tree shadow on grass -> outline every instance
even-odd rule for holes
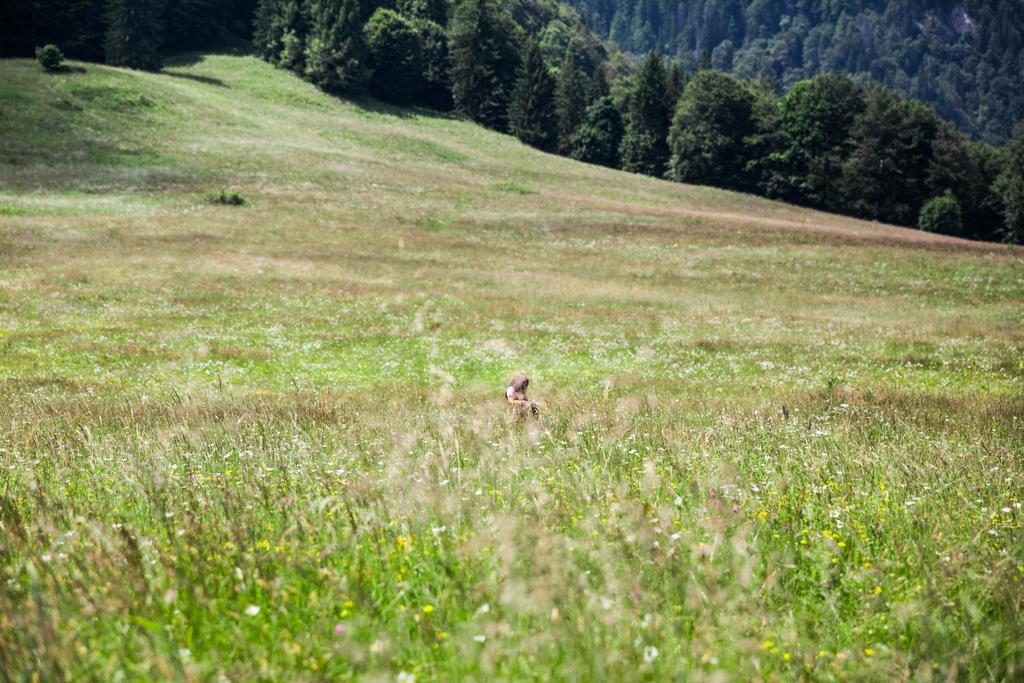
[[[80,74],[88,73],[84,67],[64,64],[55,68],[47,70],[46,73],[57,75]]]
[[[230,86],[221,80],[216,78],[193,74],[168,71],[165,68],[161,73],[169,77],[184,79],[207,85],[210,85],[222,88],[230,89]]]
[[[395,105],[375,98],[371,95],[365,93],[346,96],[333,94],[325,91],[321,91],[336,99],[350,103],[358,107],[362,113],[368,116],[389,116],[402,119],[419,118],[426,118],[448,120],[466,120],[465,118],[451,111],[444,111],[430,108],[423,105]]]
[[[163,68],[189,67],[201,63],[206,57],[218,55],[223,56],[256,56],[256,52],[251,43],[244,41],[231,42],[199,51],[184,52],[172,55],[166,55],[163,60]]]

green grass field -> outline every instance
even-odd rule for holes
[[[1021,680],[1024,666],[1024,252],[832,216],[743,195],[631,176],[546,155],[454,118],[333,99],[251,57],[210,56],[179,61],[158,75],[83,64],[53,76],[27,60],[0,63],[0,680],[707,680]],[[528,372],[543,419],[518,426],[503,405],[505,381],[518,368]],[[222,190],[241,194],[245,207],[211,202]]]

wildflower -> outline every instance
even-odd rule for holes
[[[783,652],[783,657],[784,661],[789,661],[791,658],[791,653],[787,652]]]
[[[883,591],[881,587],[882,586],[876,585],[873,590],[876,595],[880,595]]]
[[[424,606],[423,605],[422,610],[424,614],[429,614],[433,612],[435,608],[431,605],[429,604]]]
[[[864,654],[869,657],[872,657],[875,653],[876,652],[872,649],[874,648],[865,648],[864,650]]]
[[[474,635],[473,640],[479,643],[484,643],[486,640],[486,636],[482,634],[479,634],[475,636]]]
[[[257,616],[260,612],[260,607],[256,605],[249,605],[245,610],[245,614],[249,616]]]
[[[767,650],[769,650],[773,648],[775,644],[772,640],[765,640],[761,645],[762,649]]]
[[[643,654],[644,662],[648,664],[652,663],[658,657],[659,653],[658,649],[654,646],[648,646],[644,648]]]
[[[415,683],[416,678],[414,674],[402,671],[397,675],[397,683]]]
[[[191,655],[191,650],[187,648],[179,648],[178,653],[179,657],[184,660],[189,658]]]
[[[347,627],[343,624],[339,623],[334,626],[334,633],[337,635],[343,635],[348,631]]]
[[[487,613],[491,610],[490,609],[489,603],[485,603],[479,607],[477,611],[479,613]]]

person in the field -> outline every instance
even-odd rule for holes
[[[524,418],[530,415],[535,416],[539,416],[539,408],[536,403],[528,399],[526,394],[526,390],[529,384],[529,379],[524,373],[518,372],[511,380],[506,390],[506,397],[510,404],[513,415],[519,418]]]

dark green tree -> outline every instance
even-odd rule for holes
[[[779,152],[784,147],[784,138],[781,131],[781,111],[780,102],[774,82],[764,77],[759,77],[747,85],[753,98],[752,111],[752,132],[743,140],[744,148],[746,185],[749,189],[768,197],[780,197],[784,193],[780,186],[783,176],[778,162]]]
[[[927,196],[927,177],[933,142],[940,125],[935,113],[924,106],[901,97],[889,89],[871,84],[865,91],[865,109],[851,128],[852,151],[843,168],[841,183],[844,209],[865,218],[912,226]]]
[[[558,140],[558,115],[555,104],[555,82],[547,68],[539,44],[531,39],[526,45],[509,106],[508,119],[509,131],[523,142],[546,151],[552,151],[556,148]]]
[[[603,66],[599,65],[594,71],[587,88],[587,101],[588,105],[592,104],[598,100],[611,95],[610,87]]]
[[[865,106],[862,88],[846,76],[824,75],[796,83],[780,102],[780,126],[782,145],[775,160],[780,175],[775,186],[777,196],[833,210],[841,209],[844,202],[840,185],[842,169],[852,150],[850,135],[854,122]]]
[[[461,0],[455,7],[448,27],[450,59],[449,77],[455,110],[484,125],[500,130],[506,130],[508,105],[518,66],[518,54],[515,47],[518,31],[511,20],[493,0]]]
[[[660,177],[665,174],[669,157],[668,134],[670,112],[665,90],[666,72],[660,52],[654,51],[648,55],[635,79],[635,84],[629,96],[625,118],[626,128],[620,151],[622,168],[627,171]]]
[[[426,20],[442,26],[446,24],[448,19],[448,3],[444,0],[396,0],[395,9],[401,14],[409,18]]]
[[[156,71],[161,68],[162,62],[159,51],[162,35],[163,2],[159,0],[108,0],[106,14],[106,32],[104,42],[105,59],[108,64],[136,69]]]
[[[413,23],[417,33],[422,55],[422,86],[417,100],[427,106],[444,112],[452,108],[452,96],[448,77],[449,55],[447,34],[442,26],[428,19],[416,19]]]
[[[279,0],[267,9],[269,26],[263,26],[263,17],[261,16],[258,28],[262,39],[267,41],[265,45],[260,44],[260,51],[275,64],[299,74],[305,73],[306,42],[308,31],[307,11],[306,0]]]
[[[679,102],[670,136],[671,159],[670,174],[672,178],[684,182],[704,184],[736,189],[750,189],[751,183],[747,171],[749,155],[745,147],[745,139],[755,132],[753,116],[754,98],[749,89],[733,77],[713,70],[699,71],[687,85]]]
[[[996,182],[995,187],[1002,204],[1004,219],[1003,239],[1008,242],[1018,244],[1024,243],[1024,122],[1020,122],[1014,129],[1014,136],[1005,149],[1005,167]]]
[[[707,70],[711,69],[711,58],[709,50],[705,47],[706,48],[702,48],[700,55],[699,70]]]
[[[61,70],[64,62],[64,56],[61,50],[55,45],[51,44],[47,44],[36,49],[36,59],[46,72],[56,72]]]
[[[621,115],[610,96],[604,96],[591,103],[586,110],[583,120],[572,137],[572,158],[582,161],[614,168],[619,167],[619,150],[624,132],[624,127]]]
[[[963,219],[960,204],[952,193],[947,191],[943,194],[929,200],[922,206],[918,218],[918,227],[924,231],[956,236],[960,235],[963,230]]]
[[[221,40],[228,30],[231,18],[230,13],[233,8],[222,0],[165,0],[163,47],[168,50],[175,51],[196,49],[205,45],[211,45]]]
[[[370,82],[370,89],[377,97],[395,103],[409,103],[416,99],[425,85],[423,80],[424,66],[423,55],[417,29],[410,20],[390,9],[377,9],[365,27],[365,37],[372,59],[373,75]]]
[[[667,73],[666,86],[666,100],[669,106],[671,116],[685,86],[685,78],[678,62],[673,61]]]
[[[572,150],[572,137],[583,118],[587,103],[582,74],[577,65],[571,51],[567,51],[559,72],[556,88],[555,98],[558,117],[558,152],[563,155],[569,155]]]
[[[969,142],[968,146],[969,172],[965,183],[959,190],[964,211],[965,236],[990,241],[998,241],[1004,237],[1003,203],[997,189],[997,180],[1004,167],[1002,151],[984,142]]]
[[[261,57],[271,63],[277,63],[282,48],[281,43],[283,35],[280,17],[282,10],[283,0],[259,0],[253,21],[253,43]]]
[[[356,91],[365,85],[371,70],[369,54],[364,40],[358,0],[320,0],[311,3],[309,13],[309,33],[305,43],[305,75],[310,81],[329,92],[340,93]]]

